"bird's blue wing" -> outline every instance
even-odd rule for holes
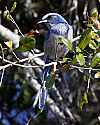
[[[57,42],[59,41],[59,37],[61,36],[65,38],[72,39],[73,35],[73,31],[71,26],[66,23],[60,23],[62,24],[58,24],[54,26],[50,29],[48,31],[46,35],[46,39],[44,45],[45,62],[45,64],[47,64],[53,61],[57,61],[63,58],[68,51],[65,44]],[[49,75],[50,75],[52,68],[52,66],[47,66],[49,67],[45,67],[43,71],[43,85],[40,92],[39,101],[40,99],[39,104],[39,108],[43,110],[45,104],[47,91],[46,90],[45,85],[46,79],[48,76]],[[68,81],[65,79],[69,79],[67,77],[69,76],[65,73],[67,72],[65,72],[64,71],[63,76],[64,81]]]

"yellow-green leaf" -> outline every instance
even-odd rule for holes
[[[94,77],[95,78],[99,78],[100,80],[100,72],[97,72]]]
[[[75,56],[72,61],[72,64],[76,64],[77,62],[77,60]]]
[[[5,42],[4,42],[7,46],[8,47],[11,49],[12,49],[13,43],[10,39],[9,41]]]
[[[83,50],[85,49],[90,42],[93,36],[92,37],[93,33],[92,35],[92,30],[93,29],[89,28],[81,35],[81,38],[80,38],[78,47]]]
[[[78,47],[76,47],[76,52],[79,53],[81,52],[81,49]]]
[[[65,44],[67,49],[70,50],[72,50],[72,44],[71,40],[69,40],[65,38],[62,36],[60,36],[57,40],[58,43],[64,43]]]
[[[98,12],[97,8],[93,8],[90,13],[90,16],[94,17],[98,17]]]
[[[68,58],[64,57],[63,60],[63,62],[67,62]]]
[[[91,67],[95,67],[100,64],[100,52],[98,53],[96,53],[96,54],[93,58],[91,62]]]
[[[15,10],[17,3],[18,2],[14,2],[12,7],[11,8],[10,13],[11,13]]]
[[[95,50],[97,46],[95,42],[94,42],[92,39],[90,44],[89,42],[89,47],[94,50]]]
[[[67,39],[66,45],[68,49],[68,50],[72,50],[72,44],[71,40],[69,40]]]
[[[31,49],[35,48],[35,45],[36,41],[34,37],[28,36],[24,36],[26,37],[22,37],[19,43],[19,47],[15,50],[19,51],[23,51],[22,52],[33,50]]]
[[[85,59],[83,55],[83,54],[80,53],[76,55],[77,63],[78,61],[81,66],[85,64]]]

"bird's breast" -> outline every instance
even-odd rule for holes
[[[57,60],[57,61],[63,58],[67,51],[66,46],[62,43],[58,43],[59,37],[62,35],[58,35],[54,33],[50,33],[48,38],[45,42],[44,47],[45,56],[54,61]]]

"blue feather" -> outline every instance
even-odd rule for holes
[[[64,57],[68,51],[68,49],[67,49],[65,44],[64,43],[60,44],[58,43],[59,37],[64,37],[66,39],[72,40],[73,36],[73,30],[72,28],[62,16],[56,13],[50,13],[43,16],[42,21],[38,22],[40,23],[44,23],[46,24],[48,28],[48,32],[45,35],[44,51],[45,55],[45,64],[50,63],[52,61],[58,61]],[[39,104],[41,109],[43,109],[46,97],[45,83],[46,79],[51,72],[52,68],[51,66],[47,66],[49,67],[45,67],[43,71],[43,85],[41,89],[40,96],[40,104]],[[68,79],[68,75],[64,72],[63,77],[65,81]]]

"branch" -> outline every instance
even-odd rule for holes
[[[78,36],[74,38],[73,37],[72,42],[78,41],[79,40],[81,36]]]
[[[10,61],[6,59],[5,58],[4,60],[0,55],[0,59],[3,59],[3,61],[7,63],[9,63],[9,64],[2,66],[0,66],[0,70],[7,68],[14,65],[17,66],[24,68],[33,68],[46,67],[51,66],[55,64],[57,64],[57,62],[52,62],[47,64],[41,65],[27,65],[17,64],[19,63],[26,62],[24,61],[29,61],[37,57],[43,56],[44,54],[45,53],[41,53],[39,54],[35,54],[33,57],[29,58],[22,59],[18,61],[14,62]],[[100,71],[100,69],[96,69],[98,68],[94,69],[91,67],[84,67],[72,65],[69,66],[72,68],[73,70],[73,68],[86,70],[99,71]],[[60,63],[65,63],[62,61],[57,61]]]
[[[3,58],[3,57],[0,56],[0,60],[1,59],[3,59],[3,61],[7,63],[9,63],[9,64],[2,66],[0,66],[0,70],[7,68],[14,65],[17,66],[25,68],[34,68],[43,67],[43,65],[39,66],[31,66],[33,65],[29,66],[18,64],[18,62],[20,63],[31,60],[37,57],[43,56],[44,54],[45,53],[41,53],[39,54],[35,54],[33,57],[29,58],[21,59],[21,60],[14,62],[8,61],[10,60],[4,59]]]
[[[100,71],[100,67],[99,69],[95,68],[97,69],[94,69],[90,67],[83,67],[72,65],[70,65],[72,69],[73,68],[86,70],[99,71]]]
[[[15,47],[16,49],[19,45],[20,36],[14,33],[10,30],[6,28],[0,24],[0,34],[7,39],[12,40]],[[8,63],[10,63],[4,66],[0,66],[0,70],[1,70],[13,65],[18,66],[25,68],[32,68],[43,67],[44,66],[45,67],[53,65],[57,63],[58,62],[52,62],[48,64],[37,66],[33,66],[31,65],[29,66],[18,64],[18,62],[12,62],[8,60],[4,59],[0,56],[0,59],[3,59],[3,61]],[[31,60],[37,57],[45,55],[43,54],[45,53],[42,53],[34,55],[32,58],[27,58],[20,60],[19,59],[19,63]],[[96,69],[84,67],[82,67],[71,65],[71,68],[75,68],[79,69],[90,70],[88,69],[95,71],[100,71],[100,69]],[[79,37],[73,38],[72,42],[78,41],[79,40],[81,36],[77,36]]]
[[[3,80],[5,68],[4,70],[3,68],[0,80],[0,88]]]

